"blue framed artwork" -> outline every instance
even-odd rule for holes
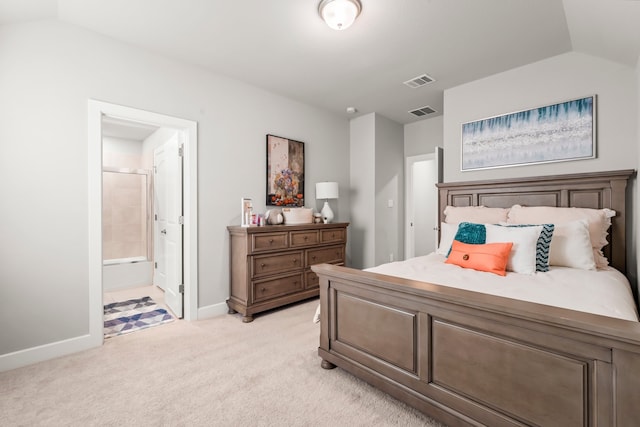
[[[502,115],[462,124],[461,170],[462,171],[585,159],[596,158],[595,134],[596,96],[594,95],[546,106]]]

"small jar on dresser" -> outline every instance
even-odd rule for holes
[[[238,312],[243,314],[242,322],[252,322],[254,314],[319,295],[319,285],[318,278],[310,269],[311,265],[324,263],[344,265],[348,223],[331,223],[324,224],[282,225],[253,227],[227,226],[230,237],[230,297],[227,301],[230,314]]]

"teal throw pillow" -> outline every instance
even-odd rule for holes
[[[473,223],[467,222],[463,222],[459,224],[458,229],[455,235],[454,240],[464,243],[469,244],[486,244],[486,227],[482,224]]]

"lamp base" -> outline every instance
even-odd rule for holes
[[[334,214],[329,205],[328,201],[325,201],[324,205],[321,211],[322,217],[325,224],[329,223],[333,220],[334,216]]]

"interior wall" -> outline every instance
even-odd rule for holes
[[[404,153],[405,157],[409,157],[426,154],[433,154],[437,146],[443,146],[443,115],[434,117],[404,125]],[[446,152],[443,154],[446,156]]]
[[[227,225],[240,224],[239,199],[251,196],[257,211],[264,211],[266,171],[265,136],[270,133],[305,142],[306,194],[313,193],[311,186],[329,169],[341,188],[349,188],[349,124],[344,118],[225,77],[127,45],[68,24],[47,20],[0,27],[0,140],[13,142],[0,145],[0,169],[6,179],[0,180],[0,195],[6,203],[0,213],[0,228],[4,242],[0,247],[3,263],[0,280],[0,356],[85,335],[89,332],[87,138],[87,99],[94,99],[197,121],[199,137],[198,158],[199,277],[198,304],[203,313],[223,312],[229,289]],[[349,221],[350,194],[340,192],[336,221]],[[317,201],[307,199],[307,206],[316,207]],[[29,169],[17,159],[29,159]]]
[[[367,268],[375,265],[375,182],[376,178],[375,161],[375,112],[350,120],[350,150],[351,160],[350,164],[351,222],[349,229],[349,239],[351,243],[351,259],[347,264],[355,268]]]
[[[350,120],[350,148],[352,161],[350,165],[351,189],[351,216],[350,239],[352,243],[352,257],[349,265],[356,268],[369,268],[389,261],[390,257],[401,260],[404,255],[404,169],[403,142],[403,126],[376,113],[372,113]]]
[[[146,138],[141,145],[142,155],[142,167],[149,170],[153,170],[154,162],[154,150],[167,142],[176,134],[177,130],[175,129],[163,127],[158,129]]]
[[[636,168],[638,150],[636,136],[636,123],[637,113],[634,69],[627,66],[580,53],[570,52],[446,90],[444,96],[445,115],[444,120],[444,182],[533,176]],[[597,94],[597,158],[592,159],[461,172],[461,124],[468,122],[587,96]]]
[[[142,149],[142,141],[138,141],[127,139],[105,136],[103,139],[103,159],[102,163],[104,167],[124,168],[137,169],[144,168],[142,158],[143,154]]]
[[[374,265],[378,265],[395,260],[404,259],[404,161],[403,138],[403,126],[376,113],[375,118],[375,256]]]

